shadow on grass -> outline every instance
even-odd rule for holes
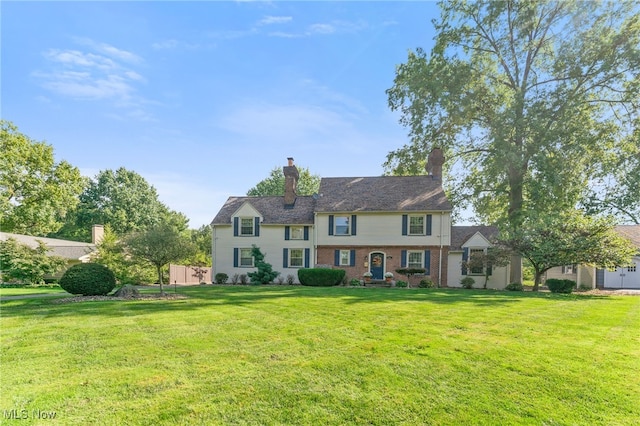
[[[525,299],[539,299],[551,302],[560,301],[583,301],[597,299],[608,300],[609,296],[598,295],[560,294],[525,292],[510,292],[490,290],[438,289],[365,288],[357,287],[315,287],[293,286],[233,286],[209,285],[205,286],[179,287],[175,292],[184,295],[186,299],[154,299],[108,300],[57,303],[51,298],[37,298],[6,300],[1,303],[0,317],[31,315],[36,316],[95,315],[124,316],[147,315],[157,312],[176,312],[200,309],[214,309],[218,305],[242,306],[275,303],[289,299],[328,299],[339,300],[348,305],[360,303],[379,303],[396,302],[400,303],[455,304],[471,306],[499,306],[521,302]]]

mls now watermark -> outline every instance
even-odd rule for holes
[[[8,410],[4,409],[2,415],[4,419],[13,420],[18,420],[37,419],[42,420],[51,419],[51,420],[56,418],[57,414],[55,411],[35,409],[31,410],[23,409],[12,409]]]

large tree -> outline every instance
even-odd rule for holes
[[[159,200],[156,189],[152,186],[139,174],[121,167],[116,170],[102,170],[91,180],[79,198],[80,202],[73,216],[55,236],[79,240],[89,241],[91,237],[90,233],[92,225],[97,224],[109,225],[112,231],[116,234],[122,236],[135,231],[145,230],[152,226],[162,223],[170,223],[181,231],[187,228],[187,219],[183,214],[171,210]]]
[[[166,224],[159,224],[151,227],[143,231],[136,232],[129,235],[125,240],[126,250],[133,255],[134,259],[140,259],[148,262],[156,268],[161,293],[164,293],[163,286],[163,269],[169,262],[178,262],[188,258],[193,255],[196,249],[189,237],[180,232],[173,226]]]
[[[284,195],[285,181],[285,177],[282,168],[276,167],[271,170],[269,177],[261,181],[247,192],[247,196],[275,196]],[[298,168],[300,176],[296,186],[297,195],[312,195],[318,192],[320,183],[320,176],[311,174],[308,168]]]
[[[84,180],[78,169],[65,161],[55,162],[53,147],[43,142],[38,142],[19,132],[15,125],[5,120],[0,120],[0,211],[1,227],[3,231],[30,235],[43,236],[56,231],[62,226],[67,214],[78,202],[78,196],[84,188]]]
[[[411,143],[388,154],[385,166],[388,172],[399,174],[420,173],[428,152],[435,146],[443,148],[449,159],[448,168],[456,167],[448,190],[454,201],[471,203],[480,219],[517,229],[529,212],[571,208],[592,195],[589,185],[593,178],[611,173],[617,158],[628,158],[638,154],[628,142],[639,112],[640,88],[640,23],[638,2],[530,1],[476,1],[452,0],[440,3],[443,15],[435,22],[435,44],[429,55],[421,49],[410,52],[407,62],[398,66],[393,87],[387,91],[390,107],[401,112],[400,122],[409,128]]]
[[[45,276],[54,274],[62,269],[68,263],[65,259],[61,257],[49,254],[50,249],[42,241],[38,241],[37,247],[33,248],[25,244],[20,243],[12,238],[10,238],[4,241],[0,241],[0,282],[9,282],[14,280],[20,282],[36,285],[44,283]]]
[[[528,260],[535,270],[533,291],[537,291],[543,274],[552,267],[576,264],[592,264],[602,268],[628,264],[637,249],[631,242],[616,232],[610,220],[585,216],[580,212],[572,211],[553,214],[532,215],[526,218],[518,229],[502,236],[501,245],[514,251]]]

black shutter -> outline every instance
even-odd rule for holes
[[[285,226],[284,235],[284,239],[286,240],[290,240],[290,226]]]
[[[289,249],[285,248],[283,250],[283,267],[286,268],[288,267],[288,250]]]
[[[309,240],[309,226],[304,226],[304,240]]]
[[[462,259],[463,262],[462,267],[462,275],[467,275],[467,268],[465,262],[467,262],[469,257],[469,249],[467,248],[463,248],[463,252]]]
[[[234,217],[233,220],[233,234],[234,236],[238,236],[239,234],[239,219],[238,217]]]
[[[355,266],[356,258],[356,250],[354,249],[353,248],[350,252],[350,266]]]
[[[404,214],[403,216],[402,214],[402,234],[403,236],[408,235],[408,215]]]
[[[238,248],[234,248],[233,255],[233,261],[234,267],[238,267],[239,265],[239,250]]]
[[[260,234],[260,219],[259,217],[255,217],[254,220],[254,234],[255,236],[259,236]]]
[[[334,253],[334,266],[339,266],[340,264],[340,250],[335,250]]]
[[[328,220],[328,235],[334,235],[334,217],[333,215],[329,215]]]
[[[407,260],[407,250],[402,250],[401,253],[401,267],[405,268],[408,267]]]
[[[351,218],[351,235],[356,235],[356,219],[357,219],[356,215],[352,215]]]
[[[426,219],[426,235],[432,235],[432,216],[431,214],[427,214]]]
[[[305,248],[304,251],[304,266],[305,268],[309,268],[310,260],[310,250],[309,248]]]
[[[426,275],[430,275],[430,261],[431,263],[430,256],[430,250],[425,250],[424,255],[424,263],[425,273]]]

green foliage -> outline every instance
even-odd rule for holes
[[[466,289],[472,289],[475,283],[475,281],[472,277],[466,276],[467,277],[463,277],[460,281],[461,286]]]
[[[505,267],[511,262],[512,251],[503,247],[495,246],[493,247],[488,247],[485,253],[477,252],[472,253],[467,261],[462,262],[463,267],[470,270],[473,268],[478,268],[484,270],[484,279],[483,288],[486,289],[489,277],[493,267]]]
[[[239,278],[240,284],[245,285],[248,283],[248,278],[247,274],[240,274]]]
[[[97,249],[93,258],[93,262],[102,264],[109,268],[114,274],[119,285],[133,284],[135,285],[151,283],[156,279],[156,272],[154,268],[145,261],[142,262],[138,259],[132,258],[126,251],[126,247],[117,235],[112,231],[110,225],[105,225],[103,238],[97,245]]]
[[[64,227],[54,236],[84,241],[90,241],[90,229],[93,224],[109,225],[115,234],[122,236],[135,232],[140,232],[162,223],[170,225],[180,231],[187,229],[187,219],[183,214],[171,210],[160,201],[156,189],[152,186],[139,174],[121,167],[115,171],[111,170],[100,171],[95,178],[90,180],[85,190],[80,194],[78,206],[73,216],[66,222]]]
[[[592,287],[590,285],[583,283],[582,283],[578,286],[578,290],[581,291],[588,291],[592,290]]]
[[[576,282],[572,280],[564,279],[548,279],[545,283],[549,290],[553,293],[559,293],[570,294],[576,286]]]
[[[424,160],[433,147],[441,147],[448,158],[455,158],[458,175],[444,181],[452,201],[470,201],[478,217],[490,223],[503,223],[515,230],[530,211],[566,210],[590,195],[601,196],[621,182],[633,196],[628,205],[637,207],[638,193],[625,179],[624,170],[638,170],[632,163],[629,169],[620,169],[620,158],[638,158],[638,134],[630,134],[638,127],[640,102],[640,28],[637,2],[520,1],[478,2],[454,0],[440,3],[441,17],[435,20],[435,44],[430,54],[421,49],[409,52],[407,61],[397,67],[394,85],[387,92],[390,108],[401,113],[400,123],[408,127],[411,139],[409,144],[389,153],[384,166],[388,172],[399,175],[423,173]],[[613,177],[611,186],[591,186],[592,182],[604,181],[609,176]],[[444,165],[452,168],[454,160]]]
[[[551,214],[531,215],[518,230],[509,233],[502,236],[502,244],[527,259],[535,270],[534,292],[538,290],[541,278],[545,271],[553,267],[572,264],[592,264],[602,267],[606,267],[628,263],[637,250],[631,242],[617,234],[609,219],[585,217],[578,211],[553,213]]]
[[[511,283],[506,286],[505,285],[505,290],[510,291],[524,291],[524,288],[522,284],[520,283]]]
[[[282,168],[276,166],[271,172],[269,177],[263,180],[247,192],[247,196],[279,196],[284,195],[285,181],[285,177]],[[299,174],[299,178],[296,189],[297,195],[311,195],[318,192],[321,178],[317,175],[312,175],[308,168],[304,168],[298,167]]]
[[[4,281],[16,281],[24,283],[38,285],[44,283],[44,279],[46,275],[52,275],[62,269],[66,264],[66,260],[57,256],[51,256],[47,254],[49,250],[43,242],[38,241],[38,247],[32,248],[27,245],[20,243],[12,238],[10,238],[4,241],[0,241],[0,278]]]
[[[59,229],[62,225],[68,212],[78,203],[78,197],[84,186],[84,181],[78,169],[65,161],[55,162],[53,147],[43,142],[36,142],[18,131],[16,126],[5,120],[0,120],[0,217],[2,221],[2,231],[31,235],[46,235]]]
[[[252,284],[267,284],[272,282],[280,273],[272,270],[272,265],[264,261],[264,255],[256,245],[253,245],[251,253],[254,260],[254,265],[258,271],[247,273],[247,274]]]
[[[190,229],[191,239],[196,249],[196,253],[187,260],[187,264],[203,266],[207,265],[211,265],[212,239],[212,228],[208,225],[204,225],[197,229]]]
[[[215,276],[215,283],[218,284],[226,284],[228,279],[228,274],[224,273],[216,273]]]
[[[306,268],[298,270],[298,278],[301,284],[305,286],[320,286],[325,287],[339,285],[342,281],[346,273],[346,271],[342,269],[316,268]]]
[[[72,294],[89,296],[94,295],[106,295],[114,289],[116,285],[116,281],[113,272],[103,265],[95,263],[81,263],[72,266],[64,273],[59,282],[60,287]]]
[[[404,288],[408,287],[408,281],[398,280],[395,285],[397,287]]]
[[[286,281],[288,285],[294,285],[295,283],[295,279],[296,277],[292,274],[288,274],[286,278]]]
[[[352,278],[349,282],[350,286],[359,286],[361,285],[361,281],[360,280],[356,278]]]
[[[171,262],[178,262],[189,257],[195,252],[195,248],[189,237],[182,234],[174,227],[168,224],[162,224],[153,226],[147,230],[131,234],[125,240],[126,249],[135,259],[148,262],[156,268],[157,273],[160,286],[160,292],[163,293],[163,267]]]
[[[434,282],[430,279],[429,278],[425,278],[420,281],[418,286],[420,287],[418,288],[431,288],[435,287],[435,286]]]

